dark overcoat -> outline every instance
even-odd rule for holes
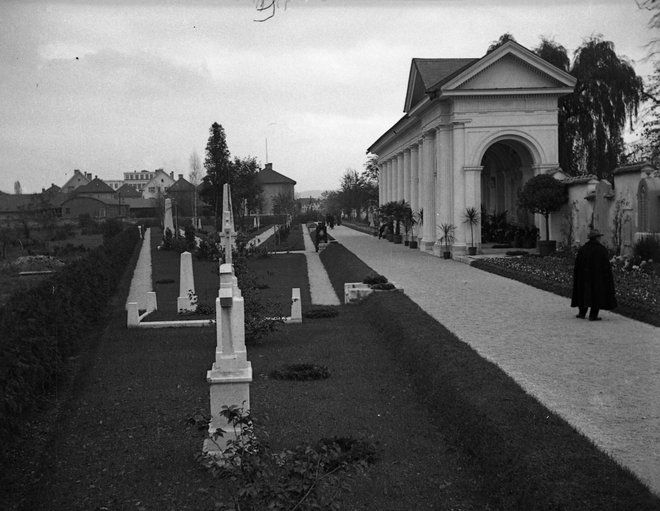
[[[607,249],[596,240],[590,240],[578,250],[574,267],[572,301],[571,307],[592,307],[607,310],[611,310],[617,306],[613,277]]]

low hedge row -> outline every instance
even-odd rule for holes
[[[484,359],[467,344],[461,341],[402,293],[380,293],[369,296],[360,306],[392,354],[392,359],[403,364],[413,379],[416,393],[434,418],[434,422],[463,455],[471,459],[481,474],[481,483],[493,509],[518,509],[643,510],[660,509],[660,501],[628,470],[619,465],[559,416],[549,410],[526,392],[496,365]],[[338,291],[343,282],[360,282],[371,269],[343,246],[337,244],[328,246],[321,256],[334,288]]]
[[[47,394],[65,369],[67,359],[78,354],[93,328],[104,319],[104,311],[135,249],[138,238],[138,230],[130,227],[90,252],[83,258],[67,266],[51,278],[28,290],[15,293],[0,311],[0,388],[4,389],[0,401],[0,442],[5,442],[17,433],[22,415],[31,408],[38,399]]]

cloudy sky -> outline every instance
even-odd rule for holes
[[[642,61],[647,52],[644,46],[654,35],[647,27],[649,13],[638,9],[634,0],[482,0],[281,0],[275,18],[258,24],[254,0],[170,0],[26,1],[0,0],[0,190],[13,193],[15,180],[21,182],[24,193],[37,192],[53,183],[62,186],[77,168],[105,179],[121,179],[125,171],[160,168],[188,175],[190,154],[195,150],[203,159],[210,126],[215,121],[224,127],[231,156],[256,156],[262,164],[271,161],[274,169],[298,181],[297,190],[336,189],[346,168],[363,169],[366,148],[401,116],[411,58],[480,57],[498,36],[509,31],[523,45],[533,49],[542,35],[555,39],[572,53],[589,35],[600,34],[615,43],[616,52],[633,60],[639,75],[649,76],[652,66]]]

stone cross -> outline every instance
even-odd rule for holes
[[[230,185],[226,182],[223,187],[223,208],[222,231],[222,244],[225,256],[225,263],[232,265],[232,249],[234,245],[236,236],[234,225],[231,197]]]

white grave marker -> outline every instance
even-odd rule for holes
[[[217,454],[226,448],[227,440],[233,437],[232,426],[220,415],[223,406],[238,406],[246,411],[250,410],[249,385],[252,380],[252,371],[251,364],[247,359],[247,352],[245,344],[244,302],[231,263],[231,252],[235,235],[231,205],[229,185],[225,184],[223,192],[223,225],[222,242],[227,262],[220,265],[220,284],[218,296],[216,300],[216,346],[215,361],[211,369],[207,373],[207,380],[210,384],[211,418],[209,426],[209,436],[204,443],[204,453]],[[228,433],[224,437],[212,438],[218,428]]]

